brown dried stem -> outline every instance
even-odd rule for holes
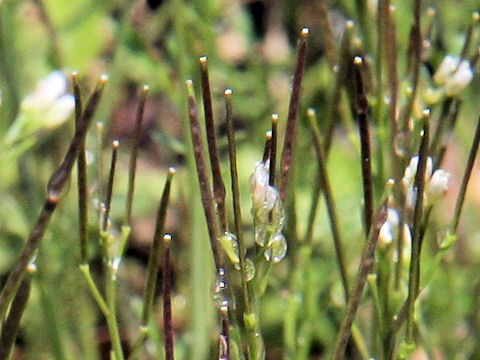
[[[303,28],[298,43],[298,47],[297,62],[293,79],[293,83],[290,100],[283,149],[281,160],[281,165],[280,196],[282,202],[285,202],[287,186],[293,154],[295,135],[296,121],[299,104],[302,79],[306,56],[307,39],[309,34],[309,28]]]
[[[188,82],[187,80],[188,100],[188,114],[190,122],[190,130],[194,154],[197,173],[200,189],[202,205],[204,209],[210,240],[211,247],[217,273],[224,271],[222,255],[218,240],[218,229],[215,218],[215,211],[214,209],[213,198],[207,173],[207,168],[204,156],[203,141],[202,141],[200,124],[198,118],[198,112],[193,90],[193,84],[190,79]]]

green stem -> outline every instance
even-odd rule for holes
[[[123,352],[120,338],[120,334],[118,326],[118,321],[116,313],[116,299],[117,279],[116,275],[117,269],[114,268],[114,265],[111,260],[107,265],[106,294],[106,301],[109,311],[106,317],[107,325],[109,329],[110,338],[112,346],[113,351],[117,360],[123,360],[124,356]]]

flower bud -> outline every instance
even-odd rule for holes
[[[443,86],[446,96],[455,96],[470,83],[473,77],[473,71],[468,60],[462,60],[456,56],[447,55],[443,60],[436,72],[433,78],[435,83],[438,85]]]
[[[427,198],[430,204],[432,204],[445,195],[448,188],[448,184],[450,176],[450,173],[442,169],[439,169],[434,172],[431,178],[426,187],[426,192]]]

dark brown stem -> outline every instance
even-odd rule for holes
[[[223,305],[220,310],[222,327],[222,331],[220,336],[219,355],[218,360],[230,360],[230,353],[231,355],[230,346],[230,322],[228,314],[229,314],[229,305]]]
[[[364,204],[364,224],[366,232],[371,228],[374,204],[373,187],[373,182],[371,166],[370,132],[369,128],[368,109],[368,102],[363,84],[362,67],[362,60],[359,56],[354,59],[356,87],[355,100],[355,107],[358,119],[361,149],[362,178],[363,182]]]
[[[428,118],[425,117],[422,137],[420,145],[418,163],[413,186],[416,195],[412,231],[412,242],[411,257],[409,273],[409,289],[407,301],[407,315],[406,340],[409,343],[413,342],[414,324],[414,310],[415,300],[419,292],[420,272],[420,262],[421,248],[423,236],[422,226],[423,212],[423,197],[425,185],[425,174],[428,155],[429,143],[429,125]],[[425,113],[426,117],[429,114]]]
[[[132,217],[132,209],[133,201],[136,170],[138,151],[140,145],[141,137],[141,133],[143,118],[145,104],[148,93],[150,88],[148,85],[144,85],[140,94],[139,102],[136,115],[135,124],[134,137],[134,141],[130,158],[129,169],[129,176],[127,197],[126,204],[126,209],[125,220],[126,224],[131,225]]]
[[[334,71],[335,77],[333,89],[329,97],[328,110],[326,120],[326,127],[324,140],[325,153],[328,158],[335,124],[339,118],[345,120],[347,113],[345,103],[342,96],[342,90],[344,86],[348,72],[347,70],[350,66],[351,53],[350,50],[352,37],[354,33],[354,23],[351,21],[347,21],[345,27],[342,38],[339,51],[340,55],[339,63]]]
[[[265,142],[263,155],[262,160],[263,164],[264,163],[270,158],[270,154],[272,138],[272,134],[271,130],[270,130],[265,133]]]
[[[473,167],[478,149],[480,142],[480,117],[479,117],[476,128],[474,138],[471,145],[466,168],[463,176],[461,185],[457,199],[453,218],[451,226],[452,230],[456,231],[458,226],[461,213],[467,189],[468,184]]]
[[[225,91],[226,107],[226,117],[229,151],[230,168],[231,180],[232,200],[234,216],[234,227],[238,242],[242,289],[245,305],[249,313],[253,313],[254,309],[249,295],[246,268],[246,249],[243,234],[243,227],[241,209],[240,197],[236,156],[236,146],[233,122],[231,97],[233,92],[230,88]]]
[[[70,146],[62,163],[58,169],[52,176],[47,186],[47,198],[44,203],[43,207],[18,259],[15,266],[10,273],[8,278],[0,294],[0,323],[4,319],[9,305],[17,290],[25,274],[25,270],[38,248],[48,225],[50,219],[60,199],[61,194],[65,184],[69,178],[75,161],[78,156],[78,152],[83,142],[90,123],[96,109],[105,85],[107,81],[107,77],[103,76],[100,80],[94,92],[91,97],[83,114],[82,120],[76,130]]]
[[[173,326],[172,319],[171,296],[172,268],[170,251],[171,253],[171,245],[170,247],[171,237],[168,233],[163,238],[165,249],[163,269],[163,309],[164,331],[164,337],[165,341],[164,345],[165,351],[165,360],[174,360]]]
[[[164,238],[165,225],[170,194],[172,179],[175,172],[175,168],[170,168],[168,173],[167,178],[158,208],[157,210],[155,230],[149,254],[147,269],[147,274],[145,282],[142,321],[142,325],[146,326],[149,320],[154,298],[159,268],[161,264],[161,246],[162,238]]]
[[[331,189],[326,163],[323,142],[318,127],[315,121],[315,115],[310,108],[308,116],[309,117],[315,151],[317,156],[317,162],[319,169],[318,173],[319,177],[319,182],[324,194],[328,212],[337,261],[344,290],[345,299],[348,301],[349,293],[348,277],[345,262],[341,236],[338,224],[338,218],[336,208]]]
[[[102,225],[102,231],[107,231],[108,222],[110,214],[111,204],[115,174],[115,171],[117,159],[119,143],[116,139],[112,143],[112,153],[110,166],[109,177],[108,183],[106,191],[105,208]]]
[[[217,211],[222,229],[224,232],[228,229],[227,216],[225,206],[225,187],[222,178],[220,165],[217,151],[215,126],[213,113],[208,70],[208,61],[206,56],[201,56],[199,60],[201,72],[201,79],[203,103],[204,109],[206,129],[207,143],[212,175],[213,191],[217,207]]]
[[[79,228],[80,248],[81,262],[86,264],[88,257],[87,229],[88,227],[88,201],[86,159],[85,148],[85,144],[84,140],[78,152],[77,165],[78,202],[79,212]],[[75,101],[75,127],[77,131],[80,124],[83,110],[82,109],[82,99],[80,87],[78,81],[78,73],[72,73],[72,83]]]
[[[215,218],[215,213],[213,201],[213,198],[207,173],[207,169],[204,157],[203,143],[201,135],[201,129],[198,117],[198,112],[196,103],[193,92],[193,84],[191,81],[187,81],[188,97],[188,114],[190,122],[190,129],[197,173],[200,189],[202,203],[206,219],[213,256],[217,272],[224,271],[222,255],[218,240],[218,229]]]
[[[298,43],[298,47],[297,62],[294,75],[287,120],[283,151],[281,158],[281,165],[280,196],[283,203],[285,203],[286,193],[291,164],[293,156],[293,151],[295,136],[296,121],[299,104],[302,80],[305,63],[306,55],[307,40],[309,33],[309,28],[303,28]]]
[[[276,158],[277,150],[277,130],[278,118],[278,114],[272,114],[271,119],[271,138],[270,153],[269,160],[270,158],[269,169],[269,185],[274,187],[275,183]]]
[[[371,271],[374,261],[374,254],[381,225],[386,221],[387,213],[387,208],[385,202],[378,211],[373,224],[372,229],[370,229],[368,238],[364,246],[358,271],[357,280],[348,302],[347,307],[334,350],[330,358],[332,360],[339,360],[343,359],[347,343],[351,333],[351,329],[361,299],[367,276]]]
[[[25,310],[28,301],[31,288],[31,277],[29,276],[22,281],[16,294],[12,301],[11,308],[8,316],[2,327],[0,339],[0,360],[8,360],[10,357],[11,351],[14,345],[21,319]]]

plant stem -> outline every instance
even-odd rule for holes
[[[163,241],[165,248],[164,256],[163,273],[163,312],[165,347],[165,360],[174,360],[173,326],[172,321],[171,294],[171,278],[172,274],[171,255],[170,256],[171,248],[171,235],[167,234],[163,237]]]
[[[65,184],[68,180],[79,150],[83,141],[107,80],[104,75],[100,80],[94,92],[91,97],[83,114],[81,123],[78,127],[70,144],[70,146],[60,167],[54,172],[49,181],[47,187],[47,196],[44,205],[17,261],[0,293],[0,322],[3,322],[9,305],[17,290],[25,274],[25,270],[28,264],[32,259],[39,246],[48,225],[50,219],[60,199]]]
[[[421,239],[422,234],[423,204],[423,197],[425,185],[425,174],[429,145],[429,129],[428,118],[424,118],[423,132],[420,145],[418,163],[413,186],[416,193],[416,198],[412,230],[412,245],[410,266],[409,273],[409,280],[407,304],[407,316],[406,339],[406,343],[413,343],[414,333],[414,310],[415,300],[418,294],[419,289],[420,271]]]
[[[213,203],[213,198],[207,173],[207,169],[203,153],[203,142],[201,136],[201,131],[200,124],[198,120],[198,113],[193,91],[193,83],[189,80],[187,82],[189,111],[188,112],[190,120],[190,127],[192,142],[194,149],[195,161],[200,189],[202,203],[209,233],[211,246],[217,273],[220,273],[220,269],[223,269],[223,262],[222,255],[218,241],[218,228],[215,219],[215,213]]]
[[[88,222],[88,208],[87,173],[87,169],[85,149],[85,140],[80,147],[77,160],[77,172],[78,194],[79,222],[80,253],[81,263],[86,263],[88,256],[88,244],[87,240]],[[81,91],[78,77],[78,73],[74,72],[72,75],[72,84],[75,101],[75,125],[77,130],[79,127],[83,110],[82,107],[83,105]]]
[[[166,217],[172,179],[175,169],[170,168],[157,212],[155,232],[149,254],[147,269],[147,274],[145,282],[142,318],[142,326],[147,326],[149,321],[154,298],[159,269],[161,262],[161,247],[162,239],[166,242],[164,235]]]
[[[117,360],[123,360],[124,358],[120,337],[120,334],[118,326],[118,321],[116,313],[116,300],[117,278],[116,274],[117,270],[112,262],[116,260],[110,260],[107,265],[106,292],[106,302],[109,310],[108,315],[106,319],[108,327],[112,346],[112,350]]]
[[[129,165],[129,171],[128,188],[126,204],[125,223],[131,226],[132,218],[132,210],[134,191],[136,171],[137,160],[139,147],[140,146],[143,117],[146,98],[150,89],[149,85],[144,85],[140,93],[139,103],[138,104],[135,122],[135,126],[132,151],[131,153]]]
[[[323,142],[322,141],[316,121],[316,116],[313,109],[309,109],[307,113],[309,124],[312,130],[312,134],[313,138],[315,151],[317,156],[317,162],[319,169],[318,173],[320,185],[323,191],[327,207],[335,250],[337,263],[340,273],[346,301],[348,301],[349,293],[348,276],[345,263],[344,254],[340,229],[338,225],[338,218],[335,203],[331,189],[325,158]]]
[[[370,133],[368,119],[368,102],[363,83],[362,68],[363,60],[359,57],[355,57],[354,61],[355,69],[356,90],[355,95],[355,108],[357,113],[359,128],[361,147],[362,178],[363,180],[364,206],[364,222],[366,237],[368,237],[368,232],[371,228],[374,204],[373,183],[371,164]]]
[[[216,138],[216,134],[214,120],[210,88],[208,69],[208,60],[206,56],[199,57],[199,61],[201,72],[201,83],[205,121],[206,132],[208,153],[209,155],[213,186],[213,193],[217,207],[217,211],[220,221],[220,227],[223,232],[227,231],[228,227],[227,216],[225,205],[225,187],[222,178],[220,165],[217,151]]]
[[[287,186],[290,169],[293,156],[293,151],[295,136],[296,121],[299,104],[302,79],[305,64],[307,40],[309,33],[309,28],[303,28],[298,43],[298,47],[297,62],[294,74],[288,114],[284,141],[284,145],[281,160],[281,175],[279,191],[281,201],[285,204]]]
[[[27,276],[21,283],[17,292],[13,298],[9,314],[2,326],[0,341],[0,360],[8,360],[15,342],[21,319],[26,307],[28,301],[31,288],[31,277]]]
[[[347,343],[351,333],[352,327],[366,281],[367,276],[370,272],[374,262],[374,253],[381,225],[385,222],[387,213],[386,202],[384,202],[375,217],[375,221],[372,225],[368,238],[364,246],[359,267],[357,274],[357,280],[347,304],[347,308],[337,338],[337,342],[330,358],[332,360],[339,360],[343,359]]]
[[[115,175],[115,171],[118,152],[119,143],[116,139],[112,143],[112,153],[110,166],[109,177],[106,194],[105,205],[105,212],[103,217],[102,226],[102,232],[106,232],[108,228],[111,205],[112,196],[113,192],[113,188]]]
[[[249,318],[250,314],[256,316],[257,311],[254,304],[255,300],[251,284],[248,280],[246,265],[246,249],[243,236],[241,209],[238,180],[235,139],[233,124],[232,107],[231,99],[232,93],[231,89],[225,90],[226,108],[226,117],[228,136],[232,194],[232,200],[234,213],[235,229],[238,241],[242,290],[245,307],[244,318]],[[258,353],[263,351],[263,340],[259,346],[260,328],[257,320],[251,327],[246,321],[246,326],[249,352],[253,359],[258,359]],[[257,349],[260,345],[261,349]]]
[[[462,180],[455,207],[453,219],[451,225],[452,230],[456,231],[458,226],[467,189],[468,184],[475,160],[478,149],[480,142],[480,117],[478,118],[474,138],[471,145],[466,168]]]

